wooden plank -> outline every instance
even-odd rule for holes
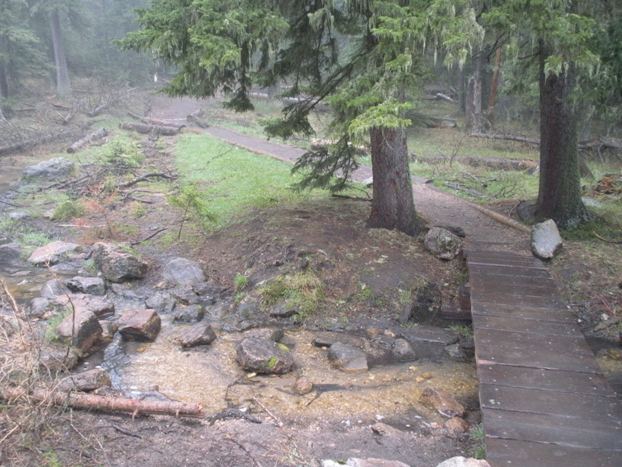
[[[496,330],[475,328],[474,334],[476,347],[476,361],[485,363],[492,362],[499,364],[537,368],[583,372],[599,374],[601,371],[595,360],[594,355],[583,338],[556,336],[535,336],[527,334]]]
[[[518,301],[517,296],[509,294],[502,290],[494,290],[482,291],[473,289],[471,293],[471,304],[501,304],[519,306],[538,307],[542,308],[551,307],[558,308],[564,305],[559,297],[547,296],[541,296],[523,295]]]
[[[481,264],[472,262],[468,262],[468,268],[472,276],[473,274],[493,275],[507,275],[513,277],[538,277],[549,278],[551,277],[549,271],[545,269],[533,268],[526,268],[507,265],[499,265]]]
[[[477,303],[472,303],[471,309],[472,315],[497,316],[507,316],[518,319],[535,319],[543,321],[566,323],[571,324],[576,324],[576,318],[571,315],[569,311],[562,308],[539,307],[503,304]]]
[[[544,278],[520,277],[492,275],[486,276],[477,274],[469,278],[469,284],[475,289],[486,287],[492,282],[499,287],[507,288],[518,294],[524,291],[527,293],[538,293],[544,291],[551,293],[559,293],[556,283],[551,279]]]
[[[482,408],[551,415],[574,419],[578,418],[585,420],[591,419],[615,428],[622,429],[622,405],[617,399],[591,395],[545,390],[518,388],[480,383],[480,402]]]
[[[523,319],[515,317],[480,315],[475,314],[472,319],[475,326],[479,329],[489,329],[516,332],[527,333],[532,335],[549,336],[568,336],[580,338],[584,336],[574,323],[566,323],[552,322],[535,319]]]
[[[493,438],[510,439],[534,442],[551,443],[567,447],[593,449],[608,451],[616,451],[622,454],[622,430],[590,419],[568,418],[551,415],[535,414],[489,409],[482,410],[484,427],[487,437]]]
[[[495,252],[467,251],[467,261],[471,262],[496,264],[500,263],[521,266],[535,267],[537,268],[546,269],[547,267],[545,263],[538,259],[533,257],[521,255]]]
[[[602,374],[595,374],[567,371],[552,370],[493,364],[479,364],[477,370],[480,383],[486,384],[503,385],[522,388],[569,392],[579,394],[596,395],[603,397],[615,398],[616,394]]]
[[[493,467],[621,467],[620,453],[612,451],[600,451],[592,449],[572,448],[563,446],[514,440],[486,438],[487,460]]]

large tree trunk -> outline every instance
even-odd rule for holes
[[[397,229],[410,235],[417,234],[418,226],[413,197],[412,183],[409,168],[405,129],[389,129],[375,128],[370,131],[373,178],[373,195],[372,210],[368,225],[375,228]]]
[[[495,56],[495,60],[491,82],[489,95],[488,100],[487,113],[487,117],[491,125],[494,126],[494,112],[497,99],[501,60],[501,48],[500,46],[496,49]]]
[[[577,128],[576,117],[570,98],[574,82],[574,74],[572,65],[559,73],[546,75],[544,67],[547,54],[541,43],[540,72],[540,129],[541,133],[540,150],[540,173],[537,215],[541,219],[550,218],[563,228],[573,228],[589,218],[581,197],[581,192],[577,140]]]
[[[57,94],[60,96],[65,96],[71,93],[71,86],[68,69],[64,45],[62,39],[62,32],[58,10],[55,10],[50,13],[50,22],[56,73]]]
[[[9,96],[9,90],[7,72],[5,64],[1,63],[0,64],[0,98],[8,98]]]
[[[482,133],[484,126],[482,111],[482,51],[478,49],[475,55],[473,75],[468,79],[466,102],[466,126],[474,132],[477,133]]]

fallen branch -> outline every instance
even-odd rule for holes
[[[334,193],[333,192],[332,197],[341,199],[345,199],[349,200],[367,202],[372,202],[372,199],[368,198],[367,198],[345,195]]]
[[[147,117],[142,117],[137,114],[128,111],[127,113],[129,116],[138,120],[145,124],[150,125],[178,128],[180,131],[185,125],[177,125],[164,120]]]
[[[208,128],[209,124],[204,120],[200,118],[201,111],[197,111],[187,116],[187,121],[192,124],[200,128]]]
[[[166,228],[161,228],[147,237],[141,240],[131,242],[131,246],[136,246],[155,237],[156,236],[165,231],[169,229]]]
[[[39,389],[29,392],[19,388],[2,388],[0,392],[0,398],[7,400],[14,400],[26,397],[39,402],[48,402],[54,405],[66,406],[78,409],[93,410],[115,413],[126,413],[134,416],[142,414],[199,417],[203,415],[202,407],[198,404],[192,404],[176,402],[152,401],[137,400],[120,397],[102,396],[90,394],[68,393]]]
[[[275,415],[264,405],[256,398],[253,398],[253,401],[259,405],[275,422],[277,426],[281,427],[283,426],[283,422]]]
[[[109,133],[106,128],[102,128],[80,139],[72,144],[67,150],[68,153],[74,153],[78,151],[86,146],[91,144],[106,137]]]
[[[95,117],[108,108],[110,104],[110,102],[106,102],[106,103],[100,105],[96,107],[91,111],[87,112],[87,116],[93,118],[91,117]]]
[[[598,239],[606,243],[613,244],[622,244],[622,240],[612,240],[604,238],[594,231],[593,230],[593,235]]]
[[[128,123],[130,122],[120,124],[120,128],[126,130],[135,131],[141,134],[153,134],[167,136],[173,136],[178,134],[181,129],[180,127],[173,126],[153,125],[138,123]]]
[[[174,180],[175,177],[162,173],[150,173],[145,175],[144,175],[124,184],[118,186],[119,189],[125,189],[137,184],[143,181],[145,181],[151,178],[163,178],[169,180]]]
[[[498,134],[488,133],[474,132],[470,134],[471,137],[487,139],[498,140],[510,141],[517,142],[534,146],[539,146],[541,140],[529,138],[524,136],[507,134]]]

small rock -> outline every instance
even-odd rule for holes
[[[217,337],[212,327],[209,323],[199,323],[183,331],[179,339],[181,346],[186,349],[202,345],[210,345]]]
[[[106,291],[105,281],[99,277],[85,277],[77,276],[66,281],[65,284],[70,291],[74,292],[95,295],[104,295]]]
[[[31,300],[28,310],[28,316],[35,318],[43,318],[53,307],[49,299],[42,297],[37,297]]]
[[[424,242],[425,248],[438,258],[444,260],[452,260],[462,251],[462,242],[459,237],[448,230],[438,227],[433,227],[427,232]]]
[[[149,309],[144,309],[140,310],[132,310],[124,313],[118,322],[120,334],[127,340],[150,341],[154,341],[159,333],[161,326],[161,321],[159,316],[155,310]]]
[[[357,348],[340,342],[336,342],[330,346],[328,353],[328,358],[334,367],[345,372],[359,372],[368,371],[368,366],[367,357],[364,352]]]
[[[185,258],[174,258],[165,265],[163,272],[164,279],[172,285],[177,286],[189,286],[191,287],[205,282],[206,279],[202,269],[198,263]]]
[[[9,219],[17,221],[22,220],[30,217],[28,213],[25,211],[13,211],[8,214]]]
[[[243,333],[245,338],[251,337],[269,340],[276,342],[280,342],[284,337],[284,333],[283,329],[279,328],[254,328]]]
[[[92,312],[96,317],[101,318],[113,315],[115,312],[115,307],[114,303],[104,297],[80,294],[72,296],[71,300],[74,306],[78,310],[86,310]],[[63,297],[61,297],[61,303],[64,303]]]
[[[61,391],[78,391],[87,392],[102,388],[103,387],[111,387],[111,381],[106,371],[100,368],[96,368],[79,373],[73,374],[61,380],[57,387]]]
[[[40,294],[43,298],[55,300],[59,297],[65,297],[71,294],[69,290],[61,280],[57,279],[53,279],[46,282],[41,289]]]
[[[321,465],[324,467],[343,467],[344,465],[347,467],[409,467],[408,464],[398,461],[373,458],[362,459],[358,458],[348,458],[345,464],[340,462],[336,462],[331,460],[323,460]]]
[[[422,321],[428,321],[436,316],[441,309],[442,305],[442,294],[439,286],[435,283],[424,279],[412,292],[412,301],[405,306],[399,318],[399,322],[403,324],[411,320]]]
[[[472,458],[466,458],[459,456],[447,460],[437,465],[437,467],[490,467],[490,464],[484,460],[480,460]]]
[[[427,388],[423,390],[421,397],[422,402],[429,404],[442,415],[446,417],[460,417],[464,415],[465,410],[463,405],[458,402],[455,398],[446,392],[440,389],[431,388]]]
[[[69,313],[58,326],[56,331],[60,337],[67,340],[71,340],[72,346],[80,350],[83,354],[87,354],[92,349],[102,336],[103,330],[95,314],[87,310],[82,310],[76,309],[75,312]]]
[[[459,342],[459,336],[453,331],[434,326],[420,324],[416,326],[400,330],[400,336],[409,342],[419,358],[444,359],[446,356],[446,347]]]
[[[200,305],[179,305],[175,309],[174,321],[178,322],[187,323],[192,323],[200,321],[203,319],[205,312],[204,307]]]
[[[549,219],[547,221],[536,224],[532,227],[531,240],[531,248],[534,255],[539,258],[545,260],[551,260],[559,251],[563,245],[562,239],[556,224],[553,220]]]
[[[37,248],[30,256],[28,260],[31,263],[38,266],[55,264],[69,257],[74,253],[76,253],[82,248],[78,244],[60,241],[54,241],[44,246]]]
[[[458,417],[453,417],[445,422],[444,426],[450,436],[459,437],[466,433],[469,429],[469,423],[462,418]]]
[[[7,265],[11,265],[15,264],[20,261],[21,257],[21,246],[15,242],[10,243],[6,244],[0,246],[0,262],[3,266]]]
[[[294,363],[291,353],[287,352],[272,341],[258,338],[244,338],[238,345],[236,350],[237,360],[240,365],[243,369],[261,374],[283,374],[292,370]]]
[[[167,314],[172,312],[176,305],[176,301],[169,293],[163,292],[156,292],[156,293],[147,298],[146,302],[145,302],[148,308],[156,310],[158,313]]]
[[[292,390],[297,394],[302,396],[311,393],[313,390],[313,383],[306,377],[302,376],[297,379],[294,384]]]
[[[54,346],[52,347],[46,347],[42,349],[39,358],[40,366],[45,370],[53,373],[69,371],[76,367],[79,361],[79,355],[77,349],[71,348],[68,350],[66,346]]]
[[[63,158],[54,158],[25,168],[23,172],[23,178],[28,179],[40,178],[47,179],[55,179],[68,176],[75,171],[75,165],[73,162]]]
[[[432,227],[436,227],[447,230],[457,236],[461,238],[465,238],[466,234],[463,228],[459,226],[447,225],[436,225]]]
[[[417,359],[416,354],[412,347],[408,341],[402,338],[398,338],[393,342],[392,346],[391,351],[393,355],[398,361],[402,362],[413,361]]]
[[[459,343],[455,343],[457,344],[452,344],[445,347],[445,351],[449,357],[451,359],[458,362],[464,362],[469,361],[469,358],[462,348],[461,348]]]
[[[378,422],[371,426],[372,432],[377,435],[382,436],[399,436],[402,432],[400,430],[382,422]]]
[[[124,249],[121,246],[108,243],[100,242],[94,245],[94,258],[96,266],[101,270],[104,277],[109,281],[118,283],[135,279],[142,279],[145,275],[149,266],[138,257]]]
[[[281,318],[289,318],[299,312],[296,306],[290,305],[286,303],[280,303],[273,308],[270,312],[270,317]]]
[[[516,208],[516,212],[519,219],[523,222],[530,224],[534,222],[536,215],[536,209],[537,207],[535,203],[531,201],[521,201]]]

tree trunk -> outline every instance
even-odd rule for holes
[[[371,215],[367,225],[374,228],[396,229],[410,235],[415,235],[418,231],[418,225],[414,203],[411,177],[409,169],[406,136],[405,129],[389,129],[375,128],[370,131],[373,178],[373,198]]]
[[[6,67],[4,63],[0,63],[0,98],[8,98],[9,96],[9,90],[7,72]]]
[[[540,174],[538,199],[536,215],[542,219],[552,218],[561,228],[573,228],[588,219],[588,214],[581,197],[581,192],[577,140],[577,128],[576,117],[570,98],[574,82],[573,66],[562,70],[558,75],[553,74],[545,75],[544,67],[547,51],[541,42],[540,71],[540,129],[541,133],[540,150]]]
[[[497,47],[495,55],[495,61],[491,83],[487,109],[487,117],[491,125],[494,125],[494,111],[496,103],[499,80],[500,69],[501,59],[501,47]]]
[[[64,45],[62,39],[62,33],[59,14],[57,10],[53,10],[50,14],[50,22],[52,39],[56,73],[57,94],[60,96],[65,96],[71,93],[71,86],[68,69]]]
[[[473,75],[468,79],[466,109],[467,127],[476,133],[480,133],[484,130],[482,111],[482,51],[478,49],[475,55]]]

